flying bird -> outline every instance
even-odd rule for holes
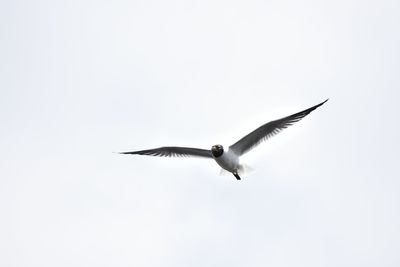
[[[328,101],[328,99],[319,104],[302,111],[289,116],[266,123],[248,134],[230,146],[225,150],[223,146],[219,144],[213,145],[210,150],[197,148],[171,146],[145,150],[126,152],[118,152],[121,154],[146,155],[150,156],[171,157],[197,157],[213,159],[225,170],[233,174],[237,180],[241,180],[240,175],[244,169],[244,165],[240,163],[239,157],[248,152],[264,141],[280,132],[284,129],[299,121],[313,111]]]

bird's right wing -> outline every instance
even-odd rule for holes
[[[311,112],[319,107],[325,103],[328,99],[323,102],[310,108],[286,117],[266,123],[244,137],[229,147],[236,153],[236,154],[240,156],[249,151],[256,146],[262,142],[286,128],[299,121]]]
[[[200,149],[196,148],[180,147],[162,147],[158,148],[138,151],[124,152],[118,152],[121,154],[129,154],[146,155],[150,156],[171,157],[196,157],[213,158],[212,155],[211,150]]]

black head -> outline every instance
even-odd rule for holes
[[[217,145],[219,144],[212,146],[211,150],[212,154],[215,158],[220,157],[223,153],[224,152],[223,147],[222,145]]]

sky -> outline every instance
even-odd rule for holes
[[[2,0],[0,7],[0,266],[141,266],[145,267],[184,266],[308,266],[400,266],[400,196],[398,100],[400,95],[400,3],[394,0],[284,1],[207,1],[122,1],[50,1]],[[190,158],[164,158],[121,155],[112,152],[145,149],[168,145],[208,148],[218,143],[228,146],[263,123],[292,114],[319,103],[328,98],[328,102],[301,121],[245,155],[242,160],[255,170],[238,181],[232,176],[220,176],[220,167],[213,160]]]

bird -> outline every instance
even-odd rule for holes
[[[227,150],[220,144],[213,145],[210,149],[204,149],[188,147],[171,146],[167,146],[151,149],[123,152],[117,152],[120,154],[140,155],[166,157],[193,157],[213,159],[222,169],[231,173],[237,180],[241,180],[240,174],[244,171],[245,165],[240,162],[240,157],[268,139],[290,126],[299,121],[325,103],[330,99],[326,99],[326,100],[316,105],[304,110],[288,116],[265,123],[239,140],[235,143],[229,146]]]

